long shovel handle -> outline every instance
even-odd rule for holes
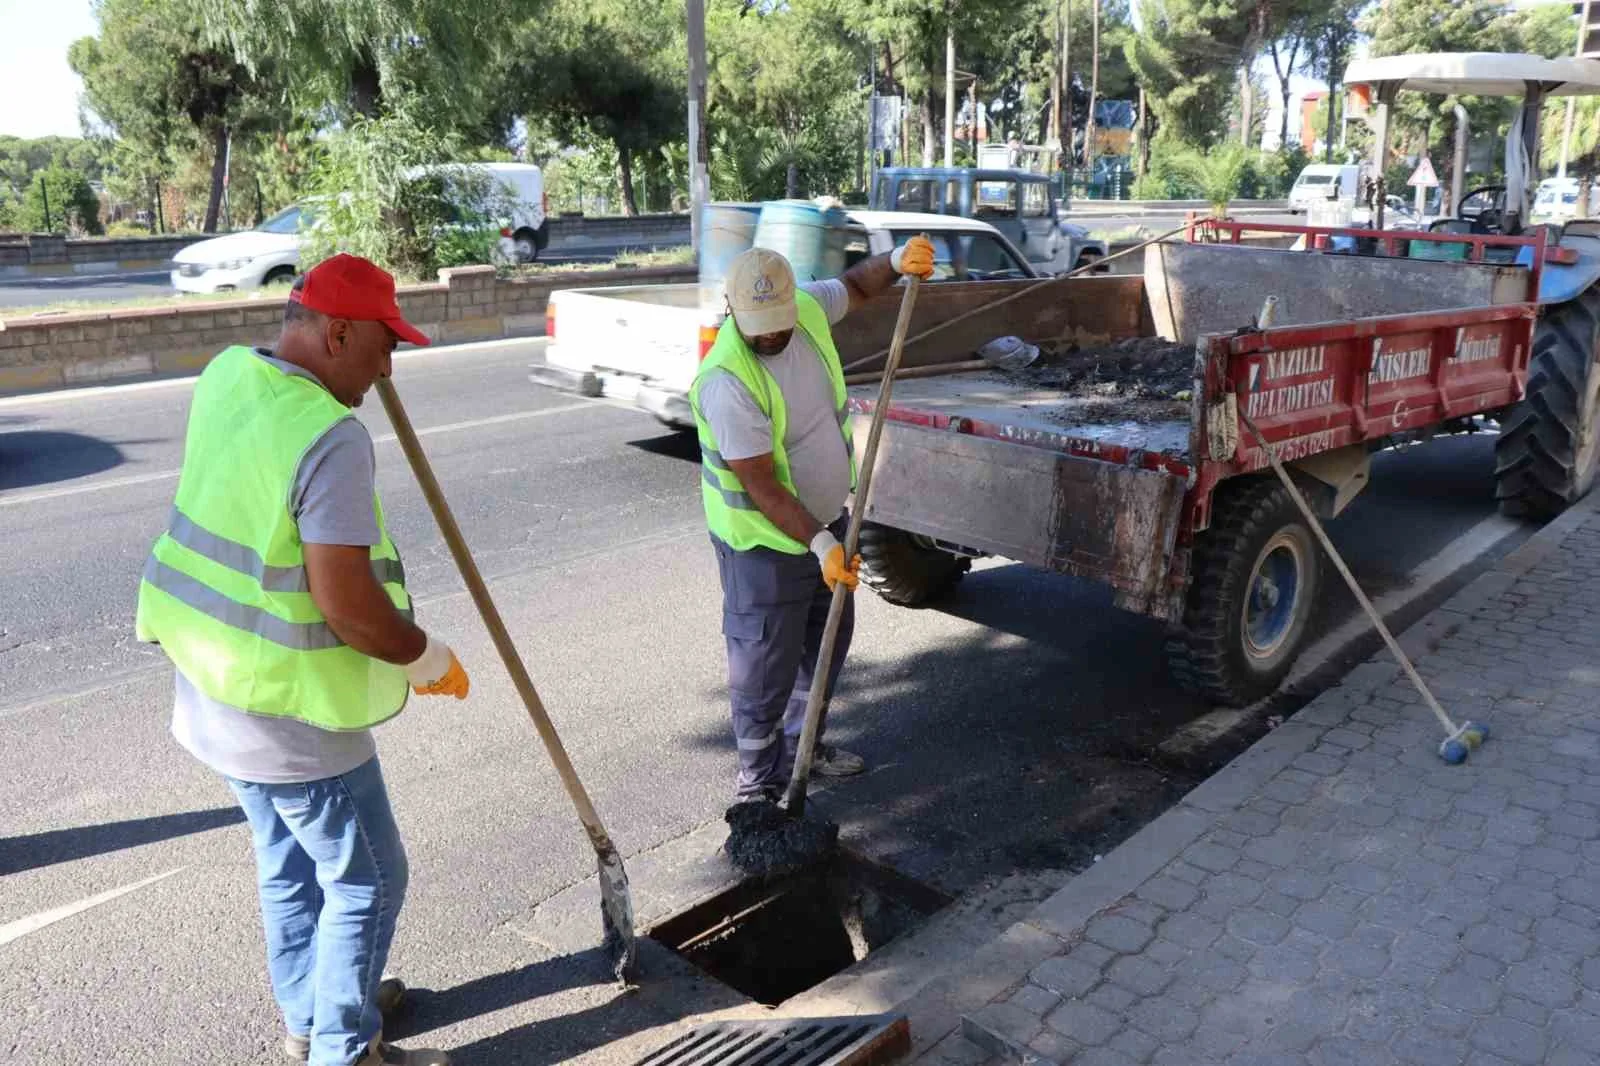
[[[597,853],[615,857],[615,848],[554,727],[473,558],[393,384],[386,378],[379,378],[376,388],[404,453],[488,631],[570,797]]]
[[[894,376],[901,361],[921,279],[914,276],[907,279],[869,428],[867,441],[858,470],[856,491],[844,545],[844,554],[847,562],[855,556],[869,496],[872,475],[885,417],[890,404]],[[845,601],[851,590],[839,581],[834,587],[824,630],[792,775],[785,795],[784,806],[795,818],[803,815],[808,785],[822,710],[828,698],[833,656]]]

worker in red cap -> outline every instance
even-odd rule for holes
[[[352,411],[379,377],[389,375],[398,342],[426,345],[429,340],[401,317],[392,277],[365,259],[340,254],[313,267],[293,286],[278,342],[271,350],[234,346],[216,356],[196,381],[181,473],[169,527],[155,542],[139,588],[137,629],[140,640],[159,643],[177,669],[172,731],[181,745],[228,781],[252,829],[271,983],[287,1029],[285,1052],[314,1066],[435,1066],[449,1062],[442,1052],[401,1050],[382,1041],[379,1001],[384,968],[407,883],[408,864],[382,779],[371,729],[401,712],[410,693],[466,698],[469,679],[450,648],[415,625],[400,558],[388,534],[376,490],[373,440]]]

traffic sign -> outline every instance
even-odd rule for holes
[[[1421,159],[1416,169],[1407,182],[1408,186],[1429,188],[1436,187],[1440,184],[1430,160],[1425,154]]]

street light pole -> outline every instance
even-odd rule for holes
[[[709,197],[708,168],[709,153],[704,127],[704,113],[706,82],[705,0],[687,0],[688,98],[688,113],[689,195],[691,220],[691,243],[697,257],[701,248],[702,208]]]
[[[952,25],[947,30],[945,104],[945,121],[943,155],[943,166],[950,169],[953,165],[954,125],[956,111],[955,98],[955,43]]]

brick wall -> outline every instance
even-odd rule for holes
[[[198,371],[217,352],[233,344],[266,345],[277,337],[284,301],[280,298],[253,298],[164,308],[0,319],[0,395],[36,390]],[[443,269],[438,283],[402,287],[398,295],[405,316],[438,344],[540,334],[543,328],[545,306],[553,289],[684,282],[696,278],[693,266],[565,273],[527,280],[500,280],[491,266]]]

